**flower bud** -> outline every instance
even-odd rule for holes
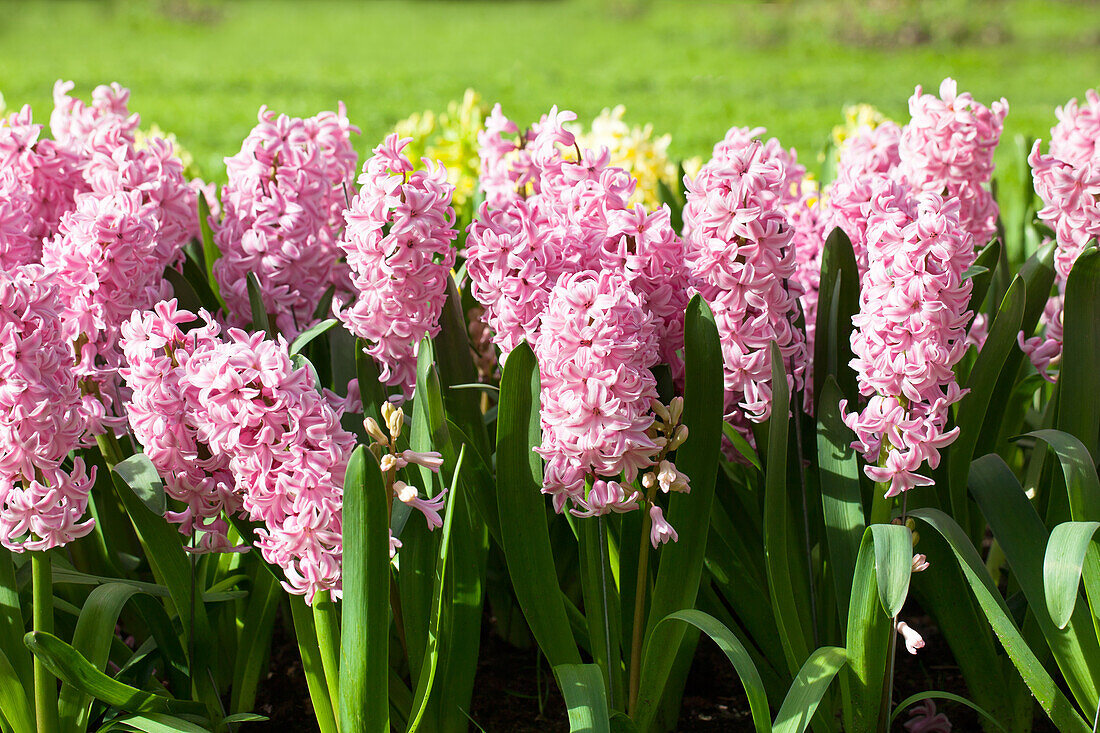
[[[908,626],[907,622],[899,621],[896,626],[896,630],[903,640],[906,648],[909,653],[915,655],[917,651],[926,645],[921,635],[915,630]]]
[[[688,429],[686,425],[678,425],[671,440],[667,446],[670,451],[678,449],[686,440],[688,436]]]

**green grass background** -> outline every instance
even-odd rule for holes
[[[177,134],[208,178],[223,176],[223,156],[234,154],[254,122],[260,104],[301,117],[346,101],[351,119],[362,128],[361,153],[375,144],[396,120],[421,109],[440,108],[471,86],[517,121],[531,121],[555,103],[589,119],[606,106],[626,104],[628,121],[652,122],[656,131],[672,133],[674,156],[704,155],[731,125],[763,125],[811,164],[845,104],[866,101],[899,120],[907,118],[906,102],[918,82],[933,91],[948,74],[985,104],[1003,95],[1011,103],[1005,137],[1020,133],[1045,137],[1054,121],[1054,107],[1100,83],[1100,4],[1082,1],[992,0],[805,0],[774,3],[619,0],[463,1],[411,0],[187,3],[175,2],[0,3],[0,87],[10,108],[30,102],[39,121],[48,121],[52,83],[59,78],[73,79],[85,99],[95,84],[117,80],[132,89],[131,110]]]

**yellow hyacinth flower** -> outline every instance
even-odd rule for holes
[[[662,205],[658,182],[662,181],[673,190],[679,190],[679,184],[676,180],[677,166],[669,159],[668,148],[672,138],[668,134],[654,138],[652,124],[631,127],[623,119],[625,107],[620,105],[612,109],[604,109],[593,121],[588,132],[575,125],[570,130],[577,135],[580,146],[592,149],[606,147],[610,154],[610,164],[623,169],[632,174],[639,182],[632,198],[632,203],[639,202],[652,209]]]
[[[832,134],[832,139],[837,156],[847,141],[860,129],[865,127],[873,129],[890,120],[872,105],[867,104],[848,105],[844,109],[845,123],[833,127]]]
[[[416,167],[422,166],[421,157],[439,161],[446,168],[448,180],[455,188],[453,202],[457,211],[464,212],[473,200],[476,190],[480,164],[477,136],[483,125],[484,118],[488,111],[478,94],[473,89],[467,89],[461,101],[451,101],[444,112],[437,114],[429,110],[409,117],[397,123],[395,130],[400,136],[413,138],[405,152]]]

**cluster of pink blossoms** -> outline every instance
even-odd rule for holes
[[[197,321],[195,314],[177,309],[175,300],[159,303],[152,312],[134,313],[125,327],[125,349],[130,361],[123,373],[134,395],[127,408],[134,433],[161,475],[168,477],[168,491],[187,508],[168,516],[186,532],[204,533],[198,550],[227,550],[226,516],[239,512],[264,526],[256,531],[256,544],[266,561],[283,568],[287,592],[305,595],[308,603],[321,590],[341,595],[342,522],[342,489],[347,463],[355,446],[355,437],[340,426],[339,397],[316,389],[308,366],[295,367],[283,336],[274,341],[230,327],[224,334],[208,312],[199,312],[200,327],[184,332],[181,328]],[[414,488],[394,484],[395,497],[425,513],[431,526],[438,525],[438,504],[419,499]]]
[[[945,430],[951,405],[963,397],[952,370],[965,351],[965,329],[971,315],[967,308],[973,283],[963,275],[976,258],[972,237],[959,220],[960,201],[928,192],[912,195],[903,185],[885,176],[876,179],[868,217],[868,270],[863,279],[859,314],[852,320],[857,329],[852,335],[853,367],[857,372],[860,393],[870,398],[861,412],[847,413],[846,400],[841,403],[845,423],[857,434],[853,446],[867,459],[866,474],[876,482],[888,483],[887,498],[915,486],[932,484],[931,480],[916,473],[926,461],[934,469],[939,463],[939,449],[953,441],[959,429]]]
[[[1050,366],[1061,357],[1063,300],[1065,286],[1074,263],[1090,242],[1100,237],[1100,97],[1095,90],[1088,90],[1084,106],[1073,99],[1056,111],[1059,122],[1052,128],[1048,155],[1040,152],[1041,141],[1037,140],[1029,157],[1035,189],[1045,205],[1037,214],[1054,228],[1056,235],[1055,268],[1059,294],[1049,300],[1043,316],[1044,334],[1024,341],[1021,334],[1021,344],[1041,374],[1051,380]]]
[[[223,218],[211,220],[215,242],[222,254],[213,269],[234,325],[244,325],[252,320],[246,278],[250,271],[256,276],[265,308],[274,316],[278,331],[290,337],[309,327],[322,295],[330,286],[347,291],[347,268],[341,264],[337,244],[344,208],[353,194],[357,158],[351,143],[351,134],[359,132],[348,120],[342,104],[337,113],[325,112],[307,119],[292,118],[261,107],[257,124],[243,142],[239,153],[226,159],[228,182],[222,189]]]
[[[656,325],[622,276],[614,272],[584,271],[562,277],[551,292],[547,308],[541,316],[542,334],[535,347],[540,370],[543,441],[536,451],[546,459],[543,490],[552,496],[555,509],[560,512],[568,501],[594,515],[638,508],[636,493],[615,480],[622,473],[627,484],[635,479],[639,469],[649,466],[659,447],[647,433],[654,421],[649,405],[657,397],[656,382],[650,370],[658,361]],[[586,502],[585,479],[590,476],[604,477],[619,486],[607,498],[598,492]]]
[[[195,422],[186,418],[198,410],[200,399],[199,391],[186,380],[182,366],[191,356],[218,347],[220,329],[202,312],[206,325],[183,332],[179,327],[194,320],[190,313],[178,311],[175,299],[157,303],[152,311],[134,311],[121,327],[121,342],[126,364],[119,371],[131,391],[126,410],[131,431],[165,482],[168,495],[186,506],[179,512],[168,510],[167,519],[180,525],[180,533],[197,536],[196,549],[204,551],[227,551],[233,549],[228,541],[228,515],[241,510],[241,500],[234,491],[234,482],[227,455],[214,453],[198,437]]]
[[[576,115],[554,108],[533,127],[510,140],[504,134],[517,134],[518,126],[505,118],[496,106],[479,138],[482,148],[482,189],[487,198],[469,229],[466,254],[472,294],[484,307],[484,317],[496,344],[507,354],[525,339],[534,346],[540,337],[540,317],[559,278],[587,270],[619,272],[657,323],[660,359],[678,370],[677,351],[683,347],[683,313],[688,301],[682,242],[672,228],[667,207],[652,211],[628,204],[637,182],[625,170],[609,165],[609,152],[581,148],[566,126]]]
[[[989,107],[979,104],[967,93],[958,94],[955,80],[948,78],[941,83],[938,96],[922,93],[919,85],[909,103],[911,121],[904,127],[899,143],[899,175],[915,192],[932,192],[946,198],[957,198],[960,203],[960,223],[980,248],[995,236],[998,208],[986,186],[992,177],[994,152],[1002,132],[1009,104],[1003,98]]]
[[[418,347],[423,336],[435,337],[440,331],[439,319],[447,296],[448,276],[457,255],[451,244],[456,235],[454,210],[451,203],[454,187],[448,183],[445,168],[425,160],[426,168],[417,172],[403,152],[411,140],[392,134],[374,150],[374,155],[366,162],[359,180],[361,190],[344,215],[348,226],[338,246],[347,256],[355,297],[351,305],[336,312],[350,332],[368,343],[367,351],[380,366],[380,379],[387,384],[399,386],[406,398],[411,397],[415,384]]]
[[[82,521],[95,471],[87,474],[82,459],[75,458],[71,469],[62,469],[62,463],[80,441],[85,426],[79,412],[81,397],[73,367],[73,351],[63,332],[60,315],[55,307],[59,296],[52,275],[39,265],[27,265],[0,272],[0,543],[10,551],[45,550],[60,546],[91,532],[94,520]]]
[[[33,123],[29,106],[0,123],[0,264],[7,266],[39,262],[54,272],[65,338],[77,348],[77,374],[92,395],[84,400],[84,413],[92,432],[98,431],[101,420],[117,425],[117,368],[122,358],[117,343],[119,325],[134,308],[147,308],[169,292],[163,270],[180,262],[184,243],[197,234],[196,188],[184,178],[183,168],[169,143],[153,136],[144,148],[134,145],[138,116],[127,111],[128,91],[116,85],[97,87],[90,105],[68,95],[73,83],[58,82],[54,89],[55,104],[50,123],[54,139],[41,139],[42,126]]]
[[[193,323],[197,318],[171,301],[158,304],[153,312],[134,313],[126,327],[126,351],[132,359],[124,373],[135,397],[128,405],[131,427],[157,469],[167,477],[172,497],[186,503],[187,509],[169,518],[182,523],[181,530],[207,532],[202,549],[226,550],[224,514],[242,510],[251,521],[263,523],[255,541],[265,560],[284,569],[287,591],[312,598],[317,591],[340,591],[342,485],[347,462],[354,447],[355,437],[341,428],[338,414],[314,387],[308,367],[294,368],[284,338],[273,341],[232,328],[223,334],[208,313],[199,313],[204,326],[185,334],[179,326]]]
[[[747,433],[746,419],[758,422],[767,420],[771,412],[771,382],[770,343],[777,343],[786,364],[789,389],[801,388],[806,360],[805,334],[794,326],[802,286],[795,278],[797,262],[792,239],[794,232],[785,209],[799,201],[795,189],[804,171],[774,139],[765,143],[756,138],[763,129],[733,128],[715,148],[713,157],[693,180],[687,181],[687,201],[684,212],[687,257],[695,288],[711,305],[721,339],[724,359],[727,418]]]

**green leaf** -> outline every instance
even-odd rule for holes
[[[209,206],[204,195],[200,194],[197,198],[203,248],[203,253],[208,284],[211,290],[222,308],[226,308],[224,299],[220,292],[220,287],[214,275],[214,263],[221,257],[221,253],[215,243],[209,219],[211,214]]]
[[[777,715],[772,728],[775,733],[803,733],[808,727],[823,697],[835,676],[846,663],[846,651],[838,647],[823,647],[816,650],[803,665],[799,671]]]
[[[1091,521],[1087,522],[1068,522],[1057,525],[1052,531],[1047,546],[1043,565],[1044,588],[1047,607],[1054,623],[1060,629],[1064,629],[1070,620],[1076,604],[1086,552],[1091,544],[1093,535],[1100,527],[1100,522]]]
[[[853,357],[849,341],[853,329],[852,316],[859,313],[860,280],[854,249],[848,236],[838,227],[830,233],[823,248],[819,292],[821,294],[816,319],[816,334],[814,350],[814,395],[821,395],[826,376],[832,375],[837,381],[843,396],[853,401],[858,395],[855,374],[848,364]]]
[[[802,575],[800,558],[792,531],[794,527],[788,484],[788,437],[790,398],[782,357],[774,341],[770,348],[771,361],[772,410],[768,433],[764,510],[764,539],[768,586],[773,610],[780,633],[787,665],[793,674],[810,655],[810,643],[806,636],[810,626],[806,612],[808,606],[798,594],[805,596],[805,588],[797,581]]]
[[[611,732],[607,700],[605,695],[603,674],[597,664],[562,664],[553,668],[567,707],[571,733],[607,733]]]
[[[1023,280],[1017,275],[1009,288],[990,329],[988,336],[967,379],[965,386],[969,391],[960,401],[956,415],[956,423],[960,430],[959,436],[951,446],[948,458],[948,483],[953,515],[966,527],[969,512],[966,493],[966,481],[982,425],[990,410],[1003,410],[1006,405],[991,405],[990,400],[1007,358],[1016,347],[1016,338],[1020,330],[1026,302],[1026,289]]]
[[[670,680],[676,655],[685,639],[685,629],[673,626],[657,631],[657,623],[666,616],[681,609],[694,607],[701,580],[721,449],[723,398],[724,391],[721,346],[712,312],[702,297],[694,296],[689,304],[685,319],[685,384],[683,420],[688,429],[688,440],[675,452],[676,467],[690,477],[691,491],[670,496],[667,518],[679,535],[679,541],[661,546],[659,565],[648,616],[644,661],[661,649],[655,664],[643,667],[634,719],[642,730],[648,731],[666,689],[674,686]]]
[[[972,278],[973,284],[970,301],[971,309],[974,314],[971,319],[971,323],[981,308],[992,283],[1002,252],[1000,239],[994,238],[979,253],[974,263],[964,276]]]
[[[439,665],[441,620],[444,613],[444,603],[449,604],[452,600],[446,591],[447,569],[451,546],[451,535],[457,497],[458,476],[461,470],[465,453],[465,445],[460,452],[454,475],[451,482],[451,491],[447,500],[447,504],[439,547],[439,554],[435,568],[433,587],[433,593],[427,640],[413,704],[413,713],[407,731],[412,733],[418,729],[427,707]]]
[[[291,344],[289,348],[289,354],[294,355],[300,353],[308,344],[321,335],[333,328],[339,321],[334,318],[329,318],[320,322],[298,335]]]
[[[113,470],[117,473],[143,504],[153,513],[160,516],[164,515],[166,508],[165,490],[159,474],[149,458],[143,453],[137,453],[116,464]]]
[[[885,524],[875,524],[870,527],[874,541],[875,563],[879,600],[886,615],[891,618],[897,617],[907,597],[911,575],[913,552],[912,536],[910,530],[903,525]]]
[[[855,733],[879,730],[881,722],[888,713],[883,708],[883,687],[888,657],[892,624],[892,617],[884,610],[889,604],[883,604],[877,570],[878,564],[876,546],[878,538],[883,535],[872,528],[897,525],[871,525],[865,529],[856,561],[846,626],[847,672],[847,687],[851,696],[851,706],[845,706],[845,730]],[[908,529],[903,526],[896,527],[908,534]]]
[[[1100,251],[1093,247],[1080,255],[1074,264],[1066,285],[1063,321],[1063,352],[1058,383],[1059,393],[1057,428],[1074,436],[1091,452],[1097,449],[1098,432],[1100,428],[1100,377],[1100,338]]]
[[[233,674],[232,694],[230,710],[250,710],[254,705],[267,650],[270,647],[276,614],[282,594],[282,588],[265,568],[257,567],[252,575],[252,588],[240,628]]]
[[[352,454],[346,471],[343,499],[343,587],[340,671],[339,729],[341,733],[374,733],[389,729],[388,683],[389,655],[389,520],[387,510],[387,489],[377,463],[364,446],[358,446]]]
[[[995,408],[987,413],[973,455],[981,456],[994,451],[1000,439],[1006,416],[1004,407],[1010,404],[1024,354],[1018,349],[1012,349],[1006,357],[995,388],[989,401]],[[1032,333],[1046,305],[1054,280],[1053,256],[1054,246],[1050,244],[1036,252],[1021,268],[1018,275],[1024,283],[1027,296],[1021,330],[1028,335]]]
[[[1062,431],[1046,429],[1034,431],[1027,434],[1044,442],[1055,452],[1063,469],[1071,513],[1074,519],[1079,521],[1100,520],[1100,482],[1095,465],[1088,449],[1076,436]]]
[[[97,699],[128,712],[158,712],[162,713],[204,715],[207,711],[202,703],[175,699],[143,691],[120,682],[99,671],[75,649],[51,634],[43,632],[30,632],[25,637],[25,643],[53,674],[65,683]]]
[[[981,715],[997,729],[1008,733],[1004,726],[992,715],[974,702],[955,694],[941,691],[928,691],[914,694],[899,703],[895,708],[891,716],[891,724],[895,721],[901,713],[915,703],[928,699],[942,699],[961,704],[973,710]]]
[[[759,672],[746,648],[729,629],[712,616],[701,611],[693,609],[686,609],[669,614],[658,623],[658,627],[676,625],[671,622],[678,621],[695,627],[708,635],[723,652],[734,668],[744,688],[754,724],[757,733],[769,733],[772,729],[767,698]],[[647,650],[645,665],[647,669],[652,665],[658,663],[658,658],[668,652],[658,649]]]
[[[540,648],[554,668],[564,664],[579,664],[581,660],[555,579],[557,575],[546,519],[546,503],[541,493],[542,473],[540,458],[532,449],[542,443],[539,417],[539,378],[535,356],[524,342],[509,354],[502,374],[497,423],[497,496],[499,516],[509,518],[501,526],[502,545],[517,600]]]
[[[116,730],[139,731],[143,733],[209,733],[209,729],[182,718],[164,714],[148,713],[144,715],[130,715],[115,719],[108,726],[99,729],[101,733],[108,730]]]
[[[732,425],[724,421],[722,425],[723,434],[731,443],[736,451],[761,473],[763,473],[764,469],[759,457],[755,450],[744,436]]]
[[[474,362],[469,340],[467,321],[462,308],[462,299],[452,277],[448,277],[448,295],[440,319],[440,330],[434,341],[438,373],[447,414],[472,440],[471,446],[484,455],[488,455],[490,450],[487,432],[482,417],[480,396],[476,392],[457,389],[456,385],[467,385],[478,381],[478,371]]]
[[[1007,605],[994,585],[981,558],[962,529],[953,519],[937,509],[921,508],[910,512],[910,516],[927,522],[948,542],[971,589],[1001,643],[1040,705],[1061,732],[1088,733],[1092,729],[1081,717],[1050,676],[1013,621]]]
[[[1043,579],[1043,558],[1038,549],[1048,542],[1048,533],[1041,519],[1009,468],[999,456],[990,455],[973,462],[970,474],[970,489],[1007,559],[1015,577],[1069,687],[1084,709],[1096,710],[1098,699],[1096,684],[1100,677],[1100,649],[1088,611],[1078,608],[1064,629],[1058,629],[1047,610]]]
[[[118,583],[97,586],[89,595],[81,609],[74,634],[72,646],[97,670],[105,671],[110,647],[119,615],[124,605],[138,590],[132,586]],[[85,730],[88,726],[93,700],[92,696],[69,685],[63,685],[58,698],[59,718],[63,729]]]
[[[378,369],[373,359],[366,351],[367,343],[361,339],[356,339],[355,346],[355,359],[356,371],[363,407],[363,414],[379,421],[381,406],[387,399],[384,385],[380,381]]]
[[[137,533],[156,579],[167,588],[179,615],[182,628],[189,634],[193,632],[198,640],[214,638],[204,603],[192,603],[192,565],[186,555],[178,529],[166,521],[163,515],[153,512],[139,497],[138,492],[144,489],[131,487],[116,469],[112,477],[116,491]],[[198,643],[193,646],[196,655],[189,661],[200,697],[207,705],[209,712],[213,715],[220,707],[217,694],[207,672],[213,650],[208,644]],[[130,458],[119,462],[116,467],[126,464],[139,468],[148,457],[137,458],[139,454],[132,457],[135,461],[130,465]],[[137,476],[149,478],[147,468],[131,472]]]
[[[34,709],[28,695],[31,688],[31,676],[19,676],[11,664],[6,654],[0,651],[0,719],[7,723],[14,733],[35,733],[36,729]]]
[[[324,317],[331,314],[332,310],[332,303],[336,290],[335,285],[330,285],[323,293],[313,314],[313,321],[319,321]]]
[[[336,718],[340,701],[334,699],[329,693],[324,674],[323,665],[317,639],[313,616],[302,595],[291,594],[288,598],[295,635],[314,715],[321,733],[337,733],[338,729]]]
[[[275,334],[270,318],[263,301],[262,294],[256,275],[250,271],[246,277],[246,283],[251,311],[252,322],[251,331],[265,331],[269,337],[274,338]]]
[[[846,624],[853,574],[865,524],[865,516],[862,504],[857,456],[851,445],[854,436],[842,421],[839,406],[841,393],[834,377],[830,375],[826,378],[819,398],[817,432],[818,461],[826,539],[829,552],[828,557],[836,589],[837,604],[842,627]]]
[[[23,643],[25,628],[14,561],[14,553],[6,549],[0,549],[0,653],[11,667],[16,679],[29,680],[33,674],[32,656]],[[29,694],[26,702],[33,704]],[[0,689],[5,685],[0,678]],[[0,705],[0,711],[5,706]]]

